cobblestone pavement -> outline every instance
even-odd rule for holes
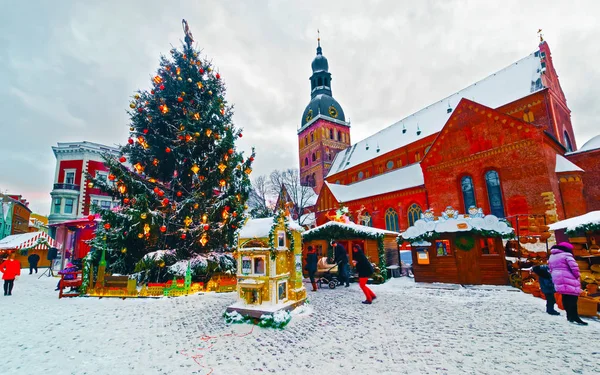
[[[309,303],[284,330],[263,329],[246,324],[227,326],[222,317],[225,308],[235,300],[235,294],[206,294],[175,298],[145,299],[115,299],[75,298],[58,300],[54,288],[57,279],[24,275],[15,284],[14,296],[0,298],[3,342],[0,352],[2,374],[37,374],[43,371],[54,374],[324,374],[502,374],[519,373],[542,374],[600,374],[599,320],[590,320],[587,328],[568,323],[563,315],[555,318],[544,313],[544,302],[531,296],[501,288],[475,288],[435,289],[422,287],[405,278],[372,288],[379,297],[372,305],[361,305],[363,295],[357,286],[309,293]]]

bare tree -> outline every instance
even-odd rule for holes
[[[300,225],[305,225],[306,218],[302,217],[306,208],[313,206],[316,200],[316,195],[313,189],[308,186],[302,186],[298,169],[288,169],[283,171],[277,170],[273,171],[270,175],[270,189],[271,193],[277,196],[280,204],[290,201],[293,205],[291,209],[293,217],[298,219]]]
[[[270,186],[270,182],[265,175],[259,176],[252,182],[252,189],[247,203],[250,210],[250,215],[254,218],[263,218],[272,216],[273,212],[273,206],[271,203],[270,195],[271,191]]]

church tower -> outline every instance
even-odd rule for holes
[[[331,74],[328,70],[328,61],[322,53],[322,49],[320,45],[320,38],[318,38],[318,46],[316,52],[316,56],[312,62],[312,74],[310,78],[311,86],[311,100],[304,111],[301,120],[301,125],[298,131],[300,174],[302,185],[312,186],[316,193],[319,193],[324,183],[324,179],[330,169],[335,156],[340,151],[347,148],[351,144],[350,137],[350,122],[346,122],[344,112],[341,106],[332,96],[331,83]]]

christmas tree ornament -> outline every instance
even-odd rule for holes
[[[163,79],[159,76],[157,76],[159,75],[155,76],[153,80],[155,84],[159,84],[163,82]]]
[[[134,97],[137,101],[138,100],[140,99],[140,95],[139,94],[135,94]]]
[[[161,190],[157,187],[154,187],[153,189],[154,193],[159,194],[157,193]]]
[[[250,157],[249,160],[251,162],[253,162],[254,161],[254,157]]]
[[[193,206],[194,209],[198,209],[199,208],[199,204],[197,203],[196,202]]]
[[[143,129],[143,133],[146,134],[150,131],[147,129]]]
[[[244,172],[248,175],[250,175],[252,171],[252,169],[250,168],[246,168]]]
[[[140,217],[143,221],[144,220],[147,218],[147,214],[146,213],[142,213],[141,215],[140,213]]]
[[[221,173],[224,173],[225,169],[227,168],[226,165],[225,165],[221,163],[222,164],[219,164],[217,168],[219,169]]]
[[[197,174],[200,169],[195,163],[191,168],[192,172],[194,172],[194,174]]]
[[[185,128],[182,124],[179,128],[180,131],[184,131],[185,129]]]
[[[237,217],[237,212],[234,211],[232,214],[233,217]]]
[[[185,227],[189,227],[193,222],[191,218],[188,216],[187,215],[184,221]]]
[[[114,181],[116,177],[115,175],[111,173],[111,174],[108,175],[108,180],[113,181]]]
[[[165,233],[167,229],[168,228],[164,225],[163,224],[160,228],[160,232]]]
[[[109,230],[111,227],[110,223],[106,223],[103,225],[104,229]]]
[[[198,132],[196,132],[194,133],[195,137],[199,137],[200,135],[200,133]]]
[[[186,239],[187,235],[186,237],[186,233],[182,233],[181,235],[181,239]]]
[[[204,224],[203,227],[203,228],[205,231],[209,230],[210,226],[208,224]]]
[[[182,97],[178,97],[177,100],[177,101],[181,103],[182,101],[183,103],[183,98]]]
[[[144,224],[143,231],[144,231],[144,235],[149,236],[150,234],[150,228],[149,224],[145,223],[147,224]]]
[[[126,158],[123,156],[122,155],[119,159],[119,160],[121,163],[125,163],[126,162]]]
[[[129,138],[128,141],[128,142],[131,146],[134,142],[132,138]]]
[[[196,121],[200,120],[200,114],[198,113],[194,113],[193,116],[194,120],[198,120]]]
[[[186,134],[185,139],[186,142],[189,142],[192,138],[192,136],[188,134]]]
[[[136,107],[135,104],[136,103],[131,102],[129,106],[130,106],[131,109],[134,109]]]
[[[143,238],[144,234],[143,236],[143,233],[138,233],[138,238],[141,238],[139,239]]]
[[[231,156],[234,152],[234,150],[230,148],[228,151],[228,152]]]
[[[164,114],[168,113],[169,109],[167,105],[165,104],[159,106],[159,110]]]
[[[199,178],[200,181],[204,181],[205,180],[205,176],[200,175]]]
[[[154,92],[156,91],[152,90],[149,92],[153,95],[156,93]]]
[[[208,93],[210,95],[214,94],[213,93],[212,90],[209,90]]]
[[[206,129],[205,133],[207,137],[210,137],[212,133],[212,130],[210,129]]]
[[[219,183],[221,187],[225,187],[226,185],[226,181],[223,179],[221,179]]]
[[[219,73],[216,74],[216,79],[220,79],[221,78]]]
[[[91,189],[91,188],[95,187],[94,186],[93,182],[89,182],[87,185],[87,187]]]
[[[222,216],[223,220],[227,220],[228,216],[229,218],[229,213],[225,210],[222,211]]]
[[[135,131],[135,128],[134,127],[130,127],[129,129],[131,132]]]
[[[177,67],[176,70],[176,74],[179,75],[180,75],[181,70],[180,67]]]
[[[241,131],[238,135],[239,138],[242,138],[242,134]]]
[[[165,88],[165,86],[164,85],[160,85],[159,88],[160,90],[164,90]]]
[[[189,78],[188,77],[187,82],[191,83],[193,81],[191,80],[193,79]]]
[[[205,234],[207,233],[203,233],[201,237],[200,242],[203,245],[201,246],[205,246],[208,241],[208,236]]]
[[[208,67],[207,70],[208,72],[212,72],[212,68],[210,67]]]
[[[207,223],[208,217],[208,216],[205,212],[202,216],[201,221],[202,219],[202,223]]]
[[[201,82],[197,82],[197,85],[198,89],[202,89],[203,88],[203,84]]]
[[[135,163],[137,164],[134,164],[134,167],[137,172],[140,173],[144,171],[144,167],[139,163]]]
[[[178,82],[179,81],[182,81],[182,77],[177,77]]]
[[[178,196],[176,197],[181,197],[182,196],[182,192],[181,191],[177,191],[176,195]]]
[[[125,254],[127,252],[127,248],[122,248],[121,251],[122,254]]]
[[[162,202],[164,206],[168,205],[169,201],[169,200],[168,198],[164,198],[162,201]]]
[[[172,150],[168,147],[166,147],[165,150],[166,153],[170,153],[171,151]]]
[[[204,69],[201,67],[200,66],[199,72],[200,74],[204,74]]]
[[[164,195],[164,191],[160,190],[159,189],[158,195],[159,197],[163,197]]]
[[[124,204],[128,204],[130,203],[130,199],[128,198],[124,198],[123,201]]]
[[[118,187],[118,190],[120,194],[125,194],[127,191],[127,189],[125,185],[124,184],[120,184]]]
[[[153,165],[156,166],[158,165],[159,161],[158,159],[154,158],[153,161]]]
[[[143,108],[141,107],[139,107],[138,110],[139,113],[142,113],[143,112]]]

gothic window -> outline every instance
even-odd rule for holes
[[[420,152],[416,152],[415,155],[415,162],[419,162],[421,160],[421,156]]]
[[[305,136],[305,146],[308,146],[308,138],[309,137]]]
[[[330,139],[334,139],[334,131],[333,129],[329,129],[330,135]]]
[[[499,176],[497,172],[493,170],[486,172],[485,177],[489,202],[491,214],[496,216],[500,218],[504,218],[504,210],[503,201],[500,183]]]
[[[461,180],[461,186],[463,197],[464,208],[464,212],[468,212],[469,207],[476,206],[476,203],[472,178],[469,176],[464,176]]]
[[[310,141],[313,142],[314,142],[314,133],[311,132],[310,135]]]
[[[565,130],[564,132],[564,138],[565,146],[567,150],[567,152],[572,152],[573,150],[573,148],[568,134]]]
[[[305,166],[306,166],[310,165],[309,164],[308,158],[306,156],[305,160],[305,164],[304,162]]]
[[[315,153],[312,153],[312,161],[315,161],[316,159],[316,157]]]
[[[328,160],[331,161],[332,160],[331,153],[328,153],[327,156],[328,156]]]
[[[311,80],[311,89],[312,91],[315,87],[315,80],[313,80],[315,79]]]
[[[396,211],[392,208],[391,207],[386,210],[385,216],[386,230],[388,230],[398,232],[399,230],[399,226],[398,215]]]
[[[408,215],[408,222],[409,226],[413,226],[416,221],[419,220],[422,212],[421,208],[418,204],[414,203],[409,207],[407,217]]]
[[[318,79],[318,86],[322,86],[323,84],[322,78],[320,76]]]

